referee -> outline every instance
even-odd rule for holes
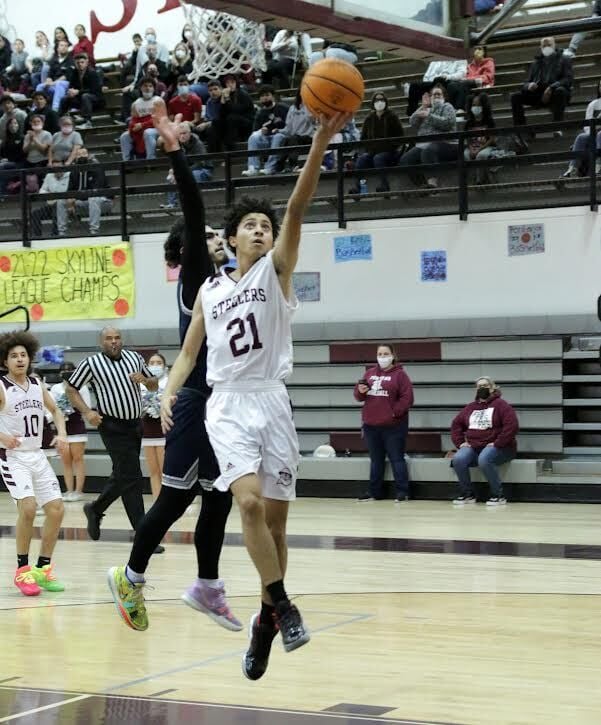
[[[140,463],[142,406],[140,384],[153,391],[158,389],[158,380],[153,377],[139,353],[124,349],[120,332],[115,327],[105,327],[100,334],[100,352],[82,360],[68,379],[67,394],[72,406],[80,411],[90,425],[97,427],[112,462],[112,473],[102,493],[94,502],[85,504],[83,509],[87,519],[87,531],[92,540],[100,539],[100,522],[109,506],[120,497],[132,527],[136,529],[144,514],[142,491],[143,479]],[[98,404],[98,411],[88,408],[79,391],[85,384],[91,384]]]

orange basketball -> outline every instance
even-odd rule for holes
[[[355,113],[359,108],[364,98],[364,80],[360,72],[351,64],[343,60],[334,58],[326,58],[317,62],[308,69],[303,78],[301,86],[301,96],[303,102],[312,115],[317,116],[321,115],[330,116],[337,112],[346,112]]]

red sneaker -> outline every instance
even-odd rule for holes
[[[41,589],[36,582],[34,577],[31,571],[31,567],[29,565],[18,568],[16,571],[14,581],[16,587],[26,596],[36,596],[40,594]]]

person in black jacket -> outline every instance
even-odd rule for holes
[[[78,129],[92,128],[91,119],[93,110],[100,108],[102,104],[102,89],[100,77],[97,71],[90,67],[88,55],[80,52],[75,58],[75,68],[68,73],[69,88],[61,103],[60,114],[63,115],[72,108],[80,109],[84,122]]]
[[[10,170],[23,168],[25,165],[25,153],[23,147],[24,136],[23,131],[16,118],[12,118],[7,122],[5,139],[0,145],[0,197],[6,193],[6,188],[9,182],[14,181],[17,177],[11,174],[6,173],[2,173]]]
[[[54,135],[60,131],[59,114],[50,107],[48,99],[44,91],[36,91],[32,96],[33,104],[26,122],[25,130],[31,129],[31,121],[33,116],[42,116],[44,119],[44,129]]]
[[[276,102],[273,87],[269,85],[263,85],[259,90],[259,97],[260,107],[255,116],[253,130],[247,141],[248,151],[256,151],[270,149],[276,133],[285,126],[289,107],[285,104]],[[262,158],[258,155],[248,155],[248,168],[241,173],[245,176],[252,176],[259,173]]]
[[[11,58],[12,52],[11,45],[8,39],[4,36],[0,34],[0,74],[4,73],[7,67],[9,67],[11,63]]]
[[[555,48],[555,40],[551,37],[541,38],[541,51],[536,56],[530,67],[526,81],[521,90],[511,94],[513,125],[525,125],[524,105],[536,107],[547,106],[552,110],[554,122],[563,120],[565,109],[570,99],[573,81],[573,73],[570,59],[559,50]],[[556,135],[561,136],[561,132],[557,130]]]
[[[255,108],[251,98],[245,91],[238,87],[237,79],[230,75],[224,78],[224,88],[221,95],[222,112],[221,119],[222,136],[223,144],[226,150],[233,150],[236,144],[241,141],[246,142],[252,130],[255,113]]]
[[[90,234],[94,235],[99,233],[101,215],[112,211],[113,196],[108,190],[106,195],[92,196],[86,199],[58,199],[56,207],[58,236],[66,236],[69,219],[80,212],[88,213]],[[94,157],[89,156],[88,150],[84,146],[78,150],[72,171],[71,171],[67,191],[96,191],[109,188],[103,168]]]

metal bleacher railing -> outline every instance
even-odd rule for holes
[[[497,140],[518,137],[527,141],[536,135],[537,139],[549,137],[549,144],[538,151],[480,161],[464,160],[464,150],[472,137],[484,135],[479,130],[397,139],[399,145],[437,141],[455,142],[458,147],[457,160],[450,163],[362,170],[359,175],[369,181],[385,172],[391,181],[391,191],[350,194],[348,188],[358,177],[360,172],[348,170],[348,159],[363,148],[362,142],[335,144],[335,168],[322,173],[319,185],[307,217],[308,222],[336,222],[341,229],[350,221],[369,219],[453,214],[465,221],[471,213],[568,206],[587,206],[596,212],[598,205],[597,184],[601,176],[595,173],[596,160],[600,158],[595,141],[601,123],[595,119],[493,129]],[[101,233],[129,240],[131,234],[168,231],[179,212],[160,209],[159,204],[174,187],[166,183],[144,183],[144,173],[153,169],[168,171],[169,160],[165,157],[160,159],[102,163],[112,188],[59,194],[29,194],[25,177],[30,174],[46,175],[48,168],[0,171],[0,175],[21,178],[19,205],[12,219],[6,204],[0,219],[0,241],[22,241],[24,246],[30,246],[32,238],[31,212],[39,203],[64,198],[86,199],[92,196],[115,196],[113,213],[103,218]],[[284,208],[297,177],[294,173],[244,178],[239,174],[249,155],[247,149],[202,156],[203,161],[209,160],[224,171],[222,178],[201,184],[210,221],[216,225],[224,210],[243,194],[269,196],[276,208]],[[570,150],[555,150],[558,145],[553,135],[561,131],[565,140],[581,132],[583,127],[590,127],[589,143],[585,153],[589,176],[563,179],[557,165],[581,156]],[[438,188],[430,188],[407,184],[409,171],[439,178]],[[473,184],[472,175],[479,168],[487,168],[491,173],[490,183]],[[286,155],[295,150],[306,154],[307,146],[272,150],[276,155]],[[50,237],[50,228],[42,233],[41,238]],[[72,231],[73,236],[82,237],[81,230]]]

